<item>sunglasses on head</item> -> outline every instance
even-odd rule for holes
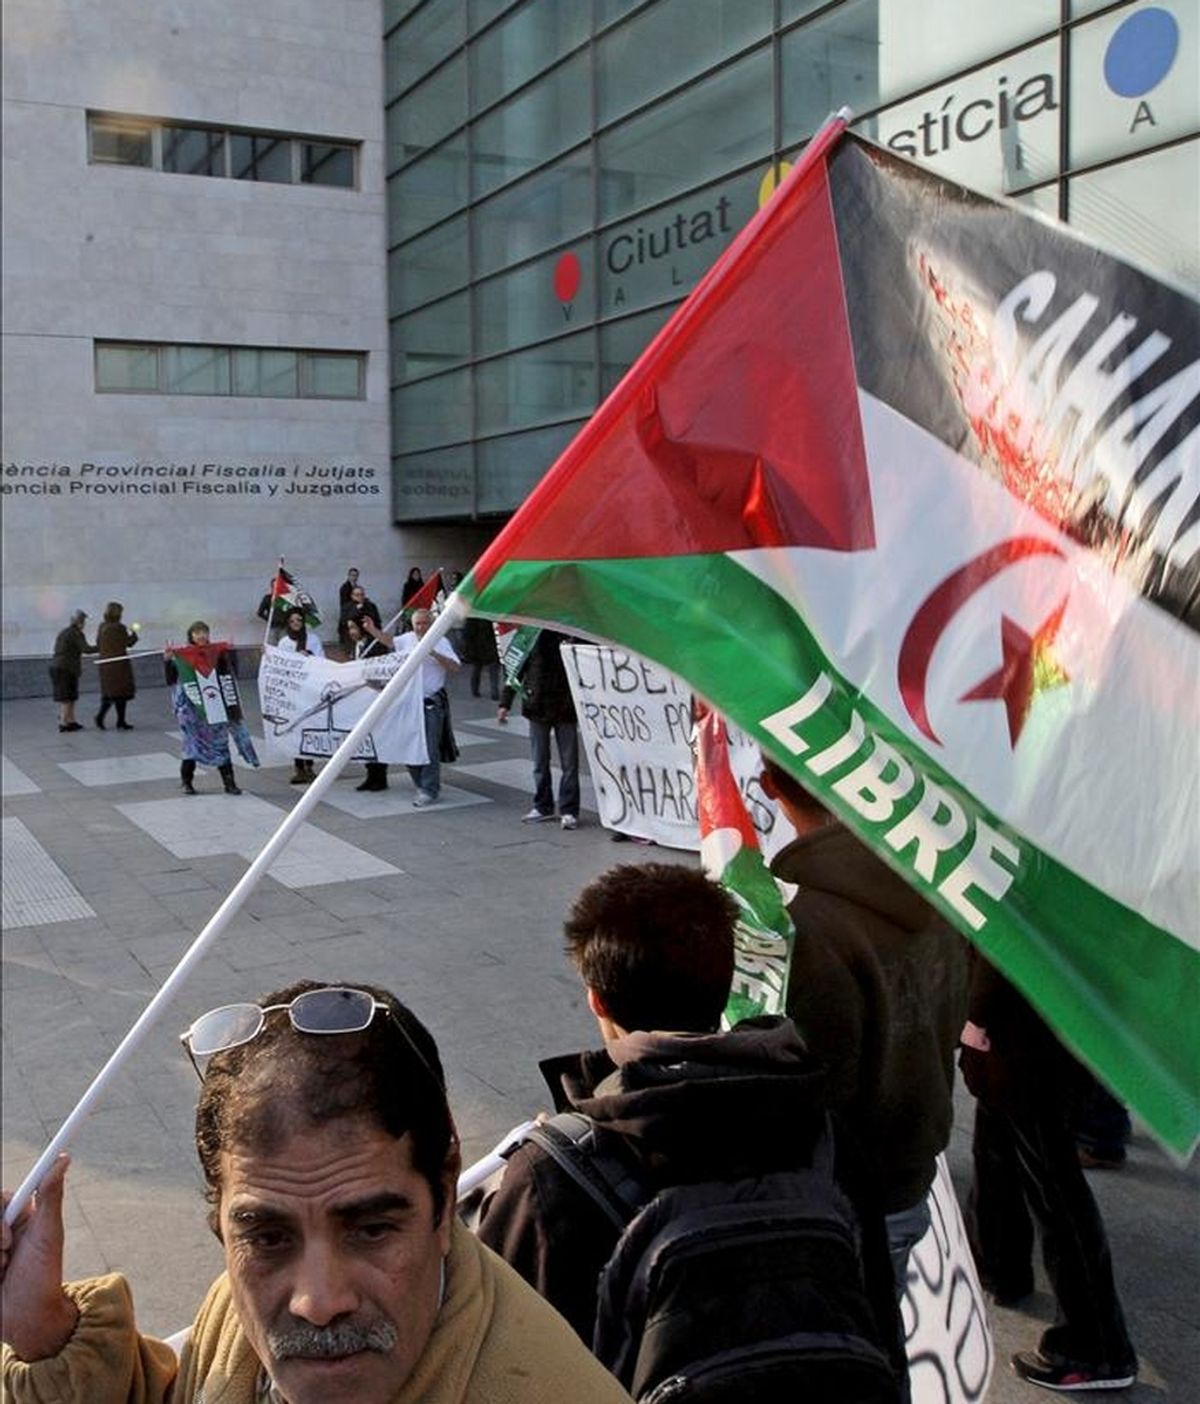
[[[204,1079],[197,1060],[249,1043],[263,1031],[268,1014],[286,1011],[292,1026],[298,1033],[336,1035],[366,1031],[380,1010],[388,1016],[425,1069],[433,1076],[428,1064],[388,1005],[366,991],[347,987],[325,987],[301,993],[287,1004],[264,1006],[247,1002],[222,1006],[199,1017],[180,1038],[199,1076]]]

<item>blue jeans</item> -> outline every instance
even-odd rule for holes
[[[429,760],[423,765],[408,765],[408,771],[417,789],[436,799],[440,791],[440,755],[441,737],[446,711],[446,704],[442,693],[424,699],[424,727]]]
[[[578,817],[580,804],[578,741],[578,730],[575,722],[546,723],[528,720],[535,786],[534,806],[541,814],[552,815],[555,809],[551,769],[551,732],[557,745],[561,773],[558,796],[558,810],[560,814]]]

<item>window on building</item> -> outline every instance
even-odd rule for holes
[[[89,159],[92,163],[143,167],[167,172],[288,184],[304,183],[351,189],[356,187],[359,144],[208,125],[159,122],[116,114],[88,113]]]
[[[225,176],[225,134],[221,131],[199,127],[167,125],[162,127],[162,160],[161,169],[167,172],[211,176]]]
[[[292,144],[288,140],[267,135],[236,133],[231,140],[231,174],[235,179],[278,183],[292,183]]]
[[[94,163],[149,167],[153,166],[153,126],[132,120],[92,115],[89,119],[89,160]]]
[[[358,399],[365,397],[365,352],[216,346],[193,344],[144,344],[96,341],[94,345],[96,391],[104,393],[153,393],[183,395],[289,398]]]

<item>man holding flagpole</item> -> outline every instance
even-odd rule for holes
[[[195,1141],[227,1269],[210,1288],[177,1358],[168,1344],[138,1334],[129,1284],[118,1274],[62,1284],[64,1156],[55,1163],[35,1200],[0,1237],[4,1398],[14,1404],[41,1404],[50,1399],[100,1404],[382,1404],[629,1404],[629,1396],[591,1356],[567,1323],[456,1220],[454,1197],[461,1156],[436,1043],[412,1011],[385,989],[302,981],[252,1002],[223,1006],[198,1018],[181,1039],[201,1078]]]

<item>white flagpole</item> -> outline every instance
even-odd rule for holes
[[[459,1202],[493,1173],[504,1165],[506,1153],[522,1143],[537,1122],[530,1120],[522,1123],[506,1134],[493,1150],[469,1167],[461,1172],[457,1183],[456,1196]]]
[[[161,1017],[181,986],[319,801],[373,727],[419,669],[451,625],[470,611],[456,590],[447,605],[351,731],[264,846],[245,873],[197,937],[92,1082],[10,1200],[3,1217],[10,1225],[24,1208],[56,1158],[66,1146],[122,1066]]]
[[[97,666],[102,666],[107,664],[126,661],[130,659],[145,656],[162,656],[162,649],[151,649],[147,650],[133,651],[119,656],[100,659],[92,657],[91,661]]]

